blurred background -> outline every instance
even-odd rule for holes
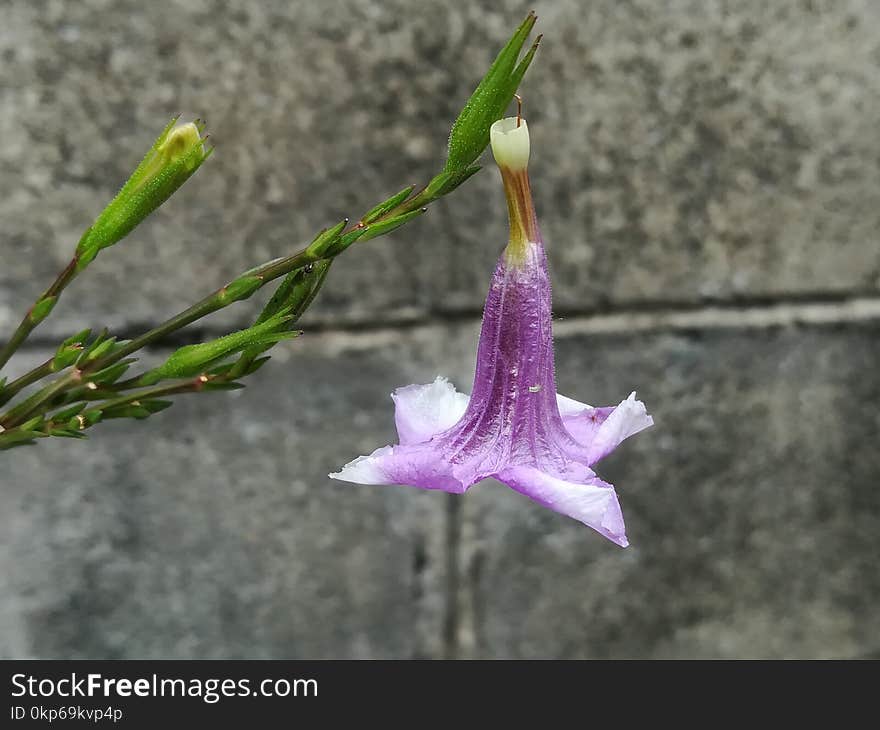
[[[880,657],[880,408],[880,5],[872,0],[708,1],[599,0],[392,2],[5,0],[0,7],[0,337],[7,337],[29,304],[68,260],[80,234],[116,191],[170,116],[178,112],[207,117],[217,153],[170,202],[120,245],[102,254],[37,332],[11,371],[41,362],[58,340],[90,325],[129,337],[175,313],[250,266],[292,252],[326,224],[361,213],[408,183],[425,183],[443,164],[448,127],[498,49],[532,6],[545,40],[521,90],[532,136],[532,181],[555,284],[558,382],[562,393],[598,405],[617,403],[635,388],[655,417],[656,427],[627,442],[597,470],[618,488],[632,546],[622,551],[589,529],[491,482],[460,496],[331,482],[325,475],[353,457],[395,440],[390,391],[443,373],[466,392],[470,387],[482,303],[495,258],[506,241],[506,210],[497,173],[487,156],[486,169],[403,231],[353,248],[336,263],[299,340],[284,345],[243,392],[182,398],[173,409],[144,423],[115,422],[95,429],[89,442],[47,441],[3,454],[0,470],[0,654],[8,658]],[[262,304],[255,300],[222,311],[193,337],[245,325]]]

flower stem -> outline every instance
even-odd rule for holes
[[[109,366],[152,343],[226,306],[231,303],[225,295],[226,287],[223,287],[182,312],[117,349],[113,353],[90,364],[86,370],[93,372]],[[257,289],[261,288],[271,281],[294,270],[318,261],[321,257],[310,253],[305,248],[298,253],[288,257],[271,261],[246,274],[260,280]]]
[[[75,368],[73,370],[36,392],[30,397],[10,410],[0,418],[0,425],[4,430],[8,430],[23,423],[41,411],[41,407],[51,402],[53,398],[72,385],[81,381],[83,376],[82,370]]]
[[[24,388],[55,372],[53,365],[54,357],[50,359],[26,373],[17,379],[12,381],[0,391],[0,406],[11,400]]]
[[[26,340],[32,332],[45,316],[37,318],[33,317],[36,307],[42,302],[57,300],[61,293],[77,274],[78,257],[74,256],[68,264],[58,275],[55,280],[50,286],[38,299],[24,317],[10,339],[0,351],[0,369],[2,369],[13,355]]]
[[[97,410],[104,410],[119,406],[133,404],[140,400],[184,393],[197,392],[203,389],[206,383],[222,379],[217,377],[208,375],[201,375],[187,380],[164,385],[151,387],[129,394],[97,403],[90,408]]]

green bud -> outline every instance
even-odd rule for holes
[[[166,200],[193,174],[209,155],[211,150],[205,150],[203,132],[204,124],[199,121],[178,125],[178,118],[174,118],[165,128],[143,160],[117,195],[98,217],[79,242],[77,249],[78,269],[82,270],[102,249],[117,243]]]

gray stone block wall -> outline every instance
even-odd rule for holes
[[[632,546],[626,550],[496,484],[480,485],[463,497],[332,483],[325,475],[353,456],[394,440],[390,390],[442,374],[469,388],[481,305],[491,268],[506,236],[505,207],[493,165],[403,231],[347,252],[308,317],[315,330],[287,345],[243,392],[191,398],[146,423],[100,425],[89,443],[48,442],[4,454],[0,480],[0,557],[6,590],[0,605],[0,655],[20,657],[853,657],[877,654],[879,587],[873,567],[880,543],[879,377],[880,341],[880,7],[874,2],[559,2],[535,5],[545,42],[522,90],[533,136],[533,183],[555,283],[558,381],[563,392],[588,402],[612,403],[637,388],[658,422],[600,466],[600,474],[618,486]],[[101,2],[8,2],[0,35],[0,333],[6,332],[71,253],[79,234],[112,194],[167,118],[179,110],[208,117],[218,151],[173,200],[75,283],[14,370],[45,357],[53,338],[102,323],[128,335],[159,321],[255,263],[290,252],[331,221],[359,214],[406,184],[426,181],[442,164],[447,127],[492,55],[530,6],[516,2]],[[211,332],[245,324],[259,302],[239,304],[208,321]]]

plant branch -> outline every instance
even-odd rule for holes
[[[55,280],[28,311],[9,340],[0,352],[0,371],[13,355],[26,340],[30,334],[49,313],[54,306],[61,293],[71,281],[76,277],[79,260],[75,255],[68,264],[58,275]]]

